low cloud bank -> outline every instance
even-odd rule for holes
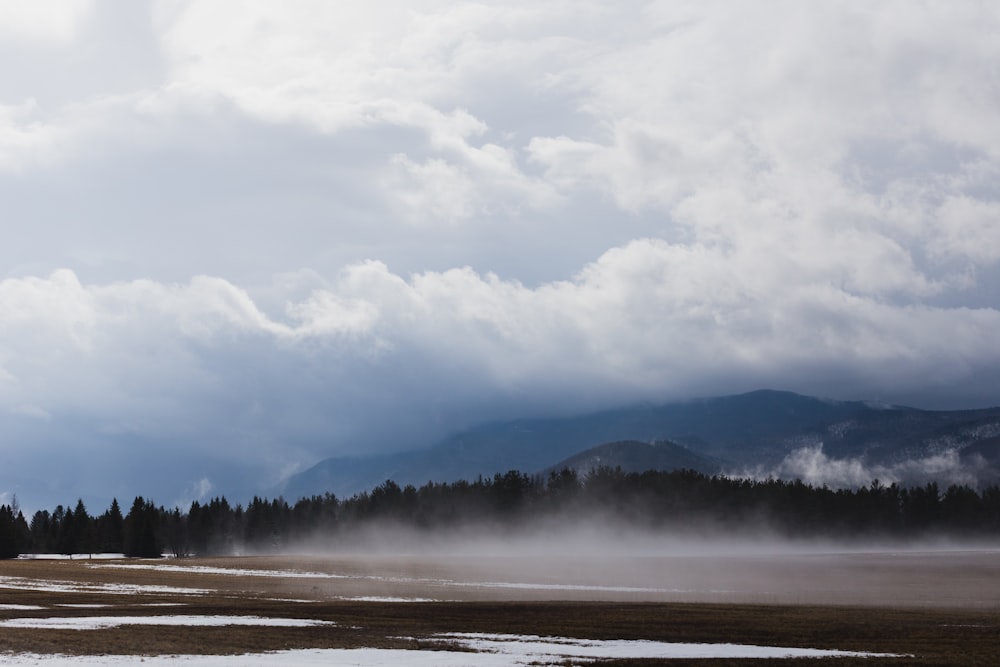
[[[761,466],[728,473],[733,476],[760,480],[771,479],[800,480],[812,486],[826,486],[834,488],[856,488],[866,486],[877,480],[883,484],[915,485],[935,482],[942,486],[961,485],[977,488],[997,482],[999,472],[978,454],[963,457],[958,449],[952,448],[931,455],[889,463],[866,462],[863,458],[833,458],[824,453],[822,443],[794,449],[776,466]]]

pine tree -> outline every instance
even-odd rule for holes
[[[87,511],[82,499],[78,499],[74,512],[76,551],[78,553],[92,554],[94,547],[94,520]]]
[[[159,513],[154,504],[138,496],[134,501],[132,508],[124,520],[123,540],[124,552],[126,556],[151,558],[160,557],[162,553],[157,538],[157,533]]]
[[[69,555],[79,552],[78,547],[78,539],[76,521],[75,515],[72,509],[67,509],[63,515],[58,528],[56,544],[58,552],[62,554]]]
[[[6,559],[15,558],[19,555],[18,540],[18,532],[17,525],[14,513],[9,505],[2,505],[0,508],[0,559]]]
[[[117,499],[114,498],[109,509],[96,520],[97,548],[101,551],[107,553],[120,553],[124,551],[123,542],[124,520]]]
[[[19,554],[31,551],[31,532],[28,524],[22,512],[18,509],[15,520],[16,536],[16,543]]]
[[[31,542],[32,548],[35,553],[46,553],[51,552],[48,539],[51,529],[51,514],[46,510],[37,510],[33,516],[29,528],[31,536]]]

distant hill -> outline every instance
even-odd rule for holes
[[[566,469],[573,470],[582,476],[600,467],[619,468],[624,472],[642,472],[650,470],[667,471],[682,469],[694,470],[709,475],[720,473],[726,465],[723,461],[710,457],[700,455],[681,445],[668,441],[641,442],[632,440],[602,444],[580,452],[541,471],[543,476]]]
[[[763,390],[744,394],[661,405],[642,405],[567,418],[518,420],[483,425],[454,435],[427,449],[363,458],[329,458],[287,480],[276,492],[290,498],[332,492],[341,497],[372,488],[389,478],[402,485],[470,479],[516,469],[525,472],[542,471],[607,443],[671,441],[707,461],[724,461],[731,471],[776,464],[795,449],[820,445],[830,458],[856,458],[868,464],[890,465],[952,451],[981,468],[984,475],[993,475],[1000,466],[1000,408],[959,411],[929,411],[857,401],[833,401],[786,392]]]

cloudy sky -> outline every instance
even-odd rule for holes
[[[165,505],[223,492],[248,494],[325,458],[415,447],[480,421],[774,388],[838,398],[873,399],[933,408],[1000,404],[1000,10],[994,2],[601,2],[573,1],[427,2],[36,0],[0,8],[0,498],[18,494],[23,506],[146,494]]]

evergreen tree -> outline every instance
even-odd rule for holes
[[[951,486],[942,494],[936,483],[905,489],[876,481],[856,489],[815,488],[800,481],[713,478],[691,470],[626,473],[619,469],[599,468],[583,476],[571,471],[554,472],[545,480],[514,471],[475,480],[401,487],[392,480],[341,501],[331,494],[301,499],[291,506],[283,499],[254,498],[246,507],[230,505],[223,496],[203,505],[194,501],[187,514],[158,507],[139,496],[124,519],[117,501],[98,519],[91,518],[81,500],[70,510],[58,505],[53,512],[37,511],[29,524],[10,506],[0,507],[0,556],[11,557],[26,551],[76,553],[94,548],[144,557],[159,557],[165,545],[178,555],[233,554],[243,549],[278,550],[295,540],[318,538],[332,543],[371,522],[388,520],[421,528],[443,528],[490,522],[508,528],[535,518],[575,521],[601,515],[618,522],[658,530],[703,524],[735,529],[754,521],[764,521],[786,535],[845,538],[896,537],[913,538],[948,533],[995,538],[1000,531],[1000,488],[993,486],[980,492],[967,486]]]
[[[66,509],[61,505],[57,506],[50,516],[50,520],[47,526],[47,532],[45,537],[46,547],[43,551],[45,553],[54,553],[59,551],[60,545],[60,533],[66,513]]]
[[[181,514],[180,510],[176,508],[172,512],[168,513],[161,512],[161,518],[163,525],[163,535],[170,552],[176,557],[183,557],[188,555],[190,551],[188,527],[187,526],[187,517]]]
[[[106,553],[124,553],[123,539],[124,521],[117,499],[114,498],[109,509],[97,519],[95,528],[97,544],[97,549]]]
[[[139,496],[135,498],[131,509],[124,520],[123,533],[123,551],[126,556],[153,558],[162,556],[162,552],[157,539],[157,531],[159,520],[159,513],[153,503]]]
[[[51,519],[50,513],[46,510],[38,510],[32,517],[29,527],[31,534],[31,542],[32,548],[35,553],[47,553],[51,551],[48,546],[47,537],[50,531]]]
[[[26,553],[31,551],[31,533],[27,522],[22,512],[18,510],[15,520],[16,536],[16,542],[19,553]]]
[[[69,555],[79,552],[77,541],[78,537],[75,516],[73,510],[68,509],[60,516],[62,517],[57,530],[56,544],[58,553]]]
[[[8,559],[15,558],[20,554],[18,542],[18,529],[15,516],[12,509],[9,505],[2,505],[0,508],[0,559]]]

